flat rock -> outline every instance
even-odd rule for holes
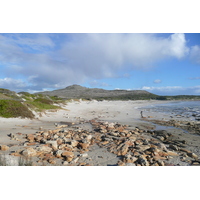
[[[26,157],[33,157],[37,155],[37,151],[35,149],[31,148],[28,148],[22,151],[22,155]]]
[[[0,149],[1,151],[5,151],[9,150],[9,147],[6,145],[0,145]]]

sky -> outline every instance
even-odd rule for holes
[[[11,34],[3,33],[0,36],[0,88],[5,88],[16,92],[25,91],[32,93],[40,91],[52,90],[64,88],[70,85],[75,84],[91,88],[101,88],[109,90],[117,89],[136,90],[145,90],[160,95],[200,95],[200,33],[149,33],[85,33],[9,33]]]

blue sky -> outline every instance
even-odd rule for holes
[[[39,34],[35,33],[31,34],[0,34],[0,87],[9,89],[17,92],[24,91],[33,92],[63,88],[73,84],[78,84],[83,86],[92,88],[117,89],[142,89],[160,95],[178,95],[182,94],[195,95],[200,95],[200,34],[196,33],[191,34],[185,33],[139,34],[134,33],[122,34],[106,33],[108,34],[83,34],[79,33],[75,34],[67,34],[61,33]]]

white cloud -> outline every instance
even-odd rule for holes
[[[9,89],[11,90],[15,90],[23,88],[25,88],[27,85],[25,82],[19,79],[18,80],[10,78],[3,78],[5,79],[0,79],[0,87],[3,88]]]
[[[67,41],[63,40],[63,42],[59,47],[54,49],[57,45],[52,36],[51,37],[47,34],[15,34],[5,35],[0,35],[0,65],[4,66],[1,73],[6,77],[14,78],[17,75],[23,76],[25,81],[29,82],[29,85],[34,86],[34,90],[45,88],[54,88],[65,87],[71,84],[80,84],[85,81],[104,78],[117,77],[117,73],[121,70],[128,69],[132,70],[137,69],[151,69],[156,62],[166,59],[171,58],[181,59],[188,54],[188,50],[184,34],[173,34],[167,38],[162,38],[155,34],[74,34],[71,39]]]
[[[149,91],[149,92],[160,95],[200,95],[200,84],[199,86],[187,87],[177,86],[173,86],[157,87],[152,87],[144,86],[140,88],[137,88],[137,89]]]
[[[157,79],[153,81],[154,83],[158,84],[162,82],[162,80],[158,79]]]

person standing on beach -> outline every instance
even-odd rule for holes
[[[141,114],[141,118],[143,118],[143,111],[141,111],[140,114]]]

